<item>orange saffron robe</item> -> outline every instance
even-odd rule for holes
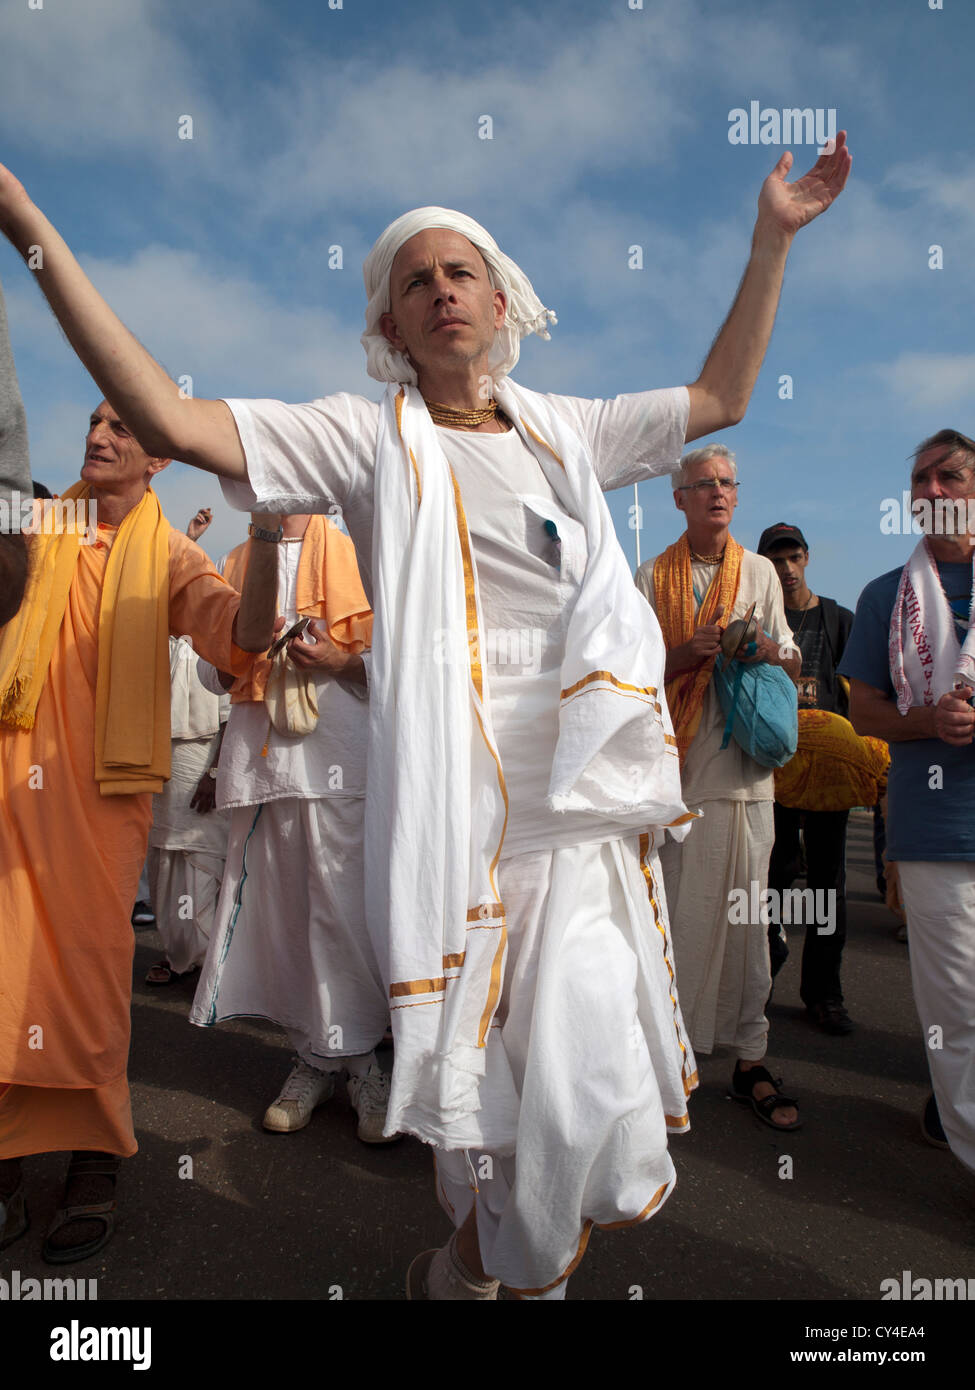
[[[134,934],[130,919],[152,819],[152,793],[102,796],[93,776],[98,617],[105,567],[115,527],[99,526],[99,543],[81,548],[61,627],[32,730],[0,729],[0,1123],[0,1159],[50,1151],[88,1148],[128,1156],[136,1151],[127,1079]],[[200,654],[224,670],[242,675],[254,658],[233,645],[230,632],[241,597],[219,575],[203,551],[175,529],[170,531],[169,631],[190,636]]]

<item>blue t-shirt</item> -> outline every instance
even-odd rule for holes
[[[890,860],[975,861],[975,743],[959,748],[935,738],[890,743],[891,762],[888,787],[887,853]],[[890,623],[902,568],[895,569],[869,583],[860,596],[850,637],[838,669],[840,673],[895,696],[890,676],[888,646]],[[937,563],[942,584],[956,618],[956,630],[961,641],[967,629],[972,587],[972,563]]]

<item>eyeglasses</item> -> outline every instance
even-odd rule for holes
[[[738,481],[727,478],[720,478],[716,479],[706,479],[690,485],[679,485],[674,491],[694,491],[702,494],[708,491],[714,492],[720,489],[733,492],[739,488]]]

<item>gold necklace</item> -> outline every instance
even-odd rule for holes
[[[505,416],[500,415],[496,399],[492,397],[486,407],[469,410],[456,409],[424,398],[432,421],[436,425],[454,428],[474,429],[489,420],[496,418],[508,428]]]
[[[722,562],[724,557],[724,550],[718,554],[714,555],[703,555],[699,554],[690,547],[690,554],[693,559],[706,564],[712,564]]]

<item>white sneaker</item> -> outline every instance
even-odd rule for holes
[[[373,1063],[364,1076],[350,1075],[348,1079],[348,1092],[350,1101],[358,1116],[357,1136],[362,1142],[377,1144],[390,1143],[399,1138],[398,1134],[388,1136],[383,1133],[390,1094],[389,1076]]]
[[[333,1074],[319,1071],[304,1063],[299,1061],[290,1074],[277,1098],[267,1110],[263,1119],[263,1128],[276,1132],[291,1132],[306,1127],[316,1107],[331,1097],[334,1091],[335,1081]]]

